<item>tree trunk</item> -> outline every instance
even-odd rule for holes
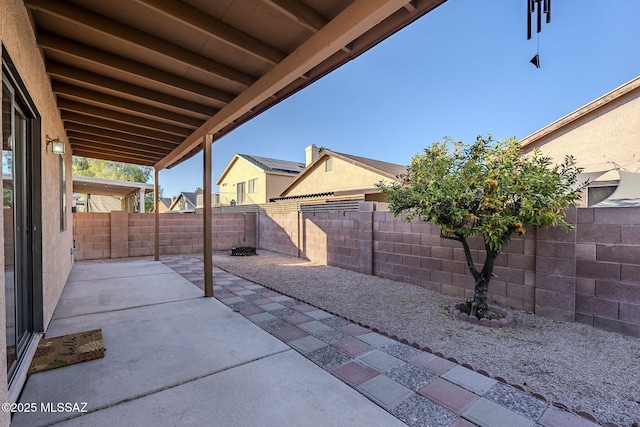
[[[499,253],[487,250],[487,255],[483,269],[476,278],[475,290],[470,315],[476,316],[478,318],[485,318],[488,312],[488,287],[492,274],[495,261]]]
[[[472,303],[470,315],[479,318],[485,318],[488,311],[488,284],[489,280],[487,280],[482,276],[476,281],[475,288],[474,299]]]

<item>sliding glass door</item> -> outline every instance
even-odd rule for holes
[[[31,133],[30,119],[21,103],[15,88],[3,72],[2,87],[2,160],[4,247],[5,300],[6,307],[7,369],[10,382],[17,364],[26,349],[34,329],[33,276],[32,230],[34,226],[32,214],[31,181],[30,143],[33,139]]]

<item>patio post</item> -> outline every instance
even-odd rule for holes
[[[203,161],[204,165],[203,169],[204,173],[203,182],[203,205],[204,259],[204,285],[205,297],[213,297],[212,244],[212,210],[211,205],[212,183],[212,163],[211,156],[213,136],[210,139],[206,133],[203,137]]]
[[[145,192],[144,188],[140,188],[139,191],[139,213],[145,213]]]
[[[154,167],[154,229],[154,261],[160,261],[159,252],[159,192],[158,173],[158,169]]]

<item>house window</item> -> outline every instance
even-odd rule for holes
[[[329,156],[325,162],[325,172],[329,172],[333,170],[333,158]]]
[[[249,194],[253,194],[257,192],[257,178],[256,178],[248,181],[248,192]]]
[[[587,187],[587,206],[590,207],[606,199],[614,193],[617,187],[616,185],[610,185],[594,186],[596,185]]]
[[[236,184],[237,195],[237,199],[236,197],[237,204],[244,204],[245,198],[245,191],[244,193],[245,182],[240,182]]]

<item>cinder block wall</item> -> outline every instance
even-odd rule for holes
[[[567,211],[567,221],[576,225],[575,231],[567,232],[561,227],[546,229],[529,228],[523,237],[513,236],[497,260],[489,290],[490,302],[506,307],[531,311],[543,316],[560,320],[575,321],[630,335],[640,336],[640,208],[580,208]],[[433,224],[416,222],[406,223],[392,215],[384,203],[364,202],[358,211],[279,214],[259,214],[259,247],[351,270],[415,284],[441,293],[467,298],[473,295],[474,282],[468,270],[463,249],[459,242],[441,238],[439,229]],[[469,240],[474,263],[480,268],[484,260],[484,245],[481,239],[475,238]]]
[[[111,213],[82,213],[73,215],[73,226],[74,244],[76,252],[76,260],[86,260],[111,258]]]
[[[576,297],[575,310],[576,321],[604,329],[620,332],[631,335],[640,336],[640,208],[600,208],[596,209],[578,209],[577,214],[576,245]]]
[[[437,292],[464,298],[472,297],[474,292],[474,281],[468,269],[463,248],[459,242],[441,238],[440,231],[434,224],[417,222],[407,223],[394,219],[393,214],[387,211],[374,212],[374,274],[391,279],[415,284]],[[528,230],[527,237],[513,237],[495,262],[494,275],[489,288],[489,301],[504,306],[533,311],[534,307],[534,279],[535,243],[535,230]],[[480,270],[484,261],[484,242],[478,238],[471,238],[469,242],[473,261]]]
[[[300,238],[303,238],[300,233],[300,221],[298,212],[290,213],[276,213],[270,214],[262,213],[258,213],[257,237],[258,241],[258,247],[285,254],[296,256],[300,256],[299,245]]]
[[[76,260],[83,260],[149,256],[154,254],[155,222],[153,213],[142,214],[114,211],[109,213],[74,213],[74,234],[76,253]],[[181,254],[203,252],[203,219],[201,214],[162,214],[160,218],[160,254]],[[212,215],[212,245],[214,250],[227,250],[237,246],[256,246],[256,213],[235,213]]]

